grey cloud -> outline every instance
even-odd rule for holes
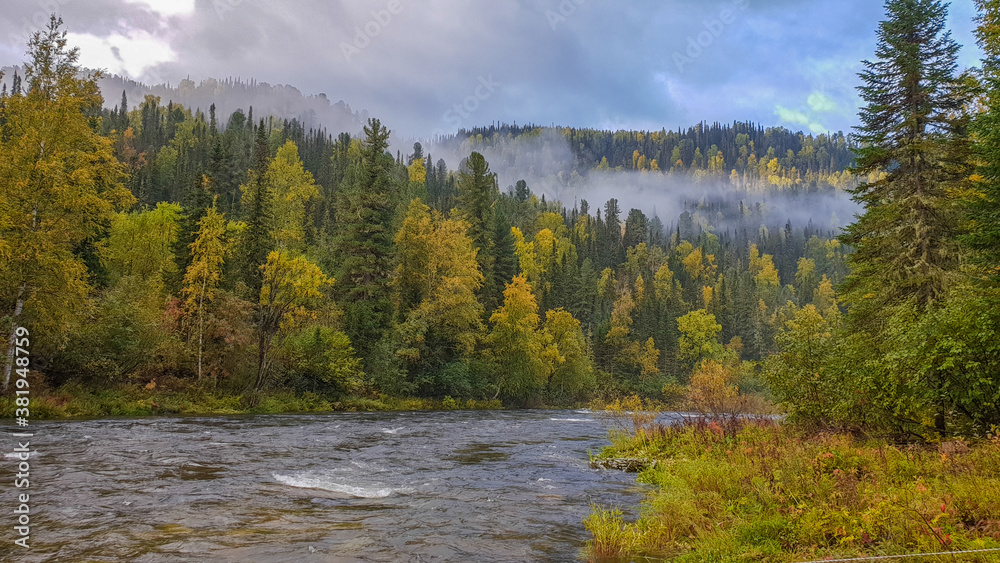
[[[444,119],[445,112],[471,94],[481,76],[491,75],[504,85],[461,124],[467,127],[497,121],[600,127],[676,128],[700,121],[752,120],[777,125],[776,106],[802,110],[812,92],[823,92],[845,110],[816,117],[831,130],[847,130],[854,120],[856,71],[858,59],[873,56],[876,23],[882,16],[881,3],[868,0],[743,0],[747,4],[689,66],[679,73],[672,54],[685,52],[689,41],[737,0],[635,0],[624,2],[593,0],[458,0],[446,3],[398,0],[400,8],[359,53],[346,58],[342,48],[389,6],[389,0],[358,2],[315,0],[198,0],[194,15],[163,18],[142,5],[118,0],[6,0],[0,27],[0,56],[7,56],[14,33],[46,3],[57,3],[70,30],[103,36],[139,28],[167,40],[179,59],[154,69],[156,74],[175,83],[188,76],[195,80],[236,76],[277,84],[292,84],[306,94],[322,93],[379,117],[401,136],[426,137],[434,130],[454,127]],[[0,65],[18,64],[17,60],[0,60]]]

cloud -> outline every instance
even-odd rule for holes
[[[144,4],[154,11],[165,16],[189,15],[195,12],[195,0],[125,0],[130,4]]]
[[[104,69],[111,73],[142,79],[146,70],[159,64],[172,61],[177,57],[168,42],[142,30],[138,30],[125,35],[116,33],[106,37],[100,37],[90,34],[68,33],[67,37],[69,45],[80,48],[80,63],[89,68]]]
[[[783,124],[789,124],[802,126],[808,128],[812,133],[819,134],[825,133],[829,130],[817,122],[813,120],[811,116],[802,111],[786,108],[778,105],[775,110],[775,114]]]
[[[838,110],[837,103],[822,93],[818,92],[813,92],[808,98],[807,102],[811,110],[818,113],[823,112],[837,112]]]
[[[399,135],[425,137],[437,129],[452,130],[445,113],[474,94],[480,77],[490,76],[502,86],[461,121],[463,127],[498,121],[594,127],[673,129],[703,121],[751,120],[773,125],[777,106],[812,115],[810,121],[783,121],[812,131],[819,123],[833,130],[847,130],[856,121],[858,60],[874,56],[876,23],[884,16],[880,1],[745,0],[629,0],[615,3],[592,0],[456,0],[446,3],[419,3],[414,0],[88,0],[45,0],[58,5],[69,31],[89,40],[101,65],[169,80],[240,77],[293,86],[310,95],[321,92],[381,118]],[[0,66],[18,64],[27,33],[42,26],[49,15],[36,0],[4,0],[4,16],[0,21]],[[682,53],[701,38],[695,62],[679,71],[671,53]],[[354,43],[363,31],[361,52],[346,58],[342,45]],[[972,23],[965,17],[952,17],[952,24],[971,29]],[[955,37],[971,37],[965,28]],[[553,27],[551,13],[560,14]]]

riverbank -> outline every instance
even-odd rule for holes
[[[454,399],[449,397],[439,400],[420,398],[401,398],[382,395],[373,397],[345,397],[334,400],[312,393],[296,393],[289,391],[264,392],[256,406],[249,407],[243,396],[195,388],[179,390],[159,389],[136,385],[124,385],[111,389],[99,390],[89,389],[76,385],[68,385],[54,390],[47,390],[31,396],[30,415],[33,420],[54,419],[95,418],[114,416],[212,415],[310,413],[339,412],[366,412],[499,409],[504,407],[499,400]],[[0,418],[14,418],[17,407],[14,403],[14,397],[0,397]]]
[[[1000,548],[1000,437],[968,445],[958,441],[937,446],[899,446],[834,434],[805,435],[785,426],[762,424],[726,432],[716,424],[670,428],[650,425],[631,433],[616,432],[600,459],[630,458],[648,460],[650,467],[639,474],[638,480],[656,487],[642,504],[640,519],[628,523],[614,507],[595,506],[585,523],[593,537],[589,550],[594,561],[634,560],[645,556],[683,562],[794,562],[827,559]],[[961,561],[997,561],[999,552],[963,555]]]

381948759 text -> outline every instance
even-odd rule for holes
[[[30,497],[27,491],[30,486],[30,439],[34,434],[22,432],[13,434],[17,445],[14,449],[13,456],[17,464],[14,482],[16,498],[14,513],[15,544],[24,548],[29,548],[30,528]],[[29,426],[30,406],[30,388],[28,377],[30,366],[30,357],[28,348],[30,344],[29,331],[24,327],[17,327],[12,337],[13,362],[16,369],[17,378],[15,382],[15,423],[21,428]]]

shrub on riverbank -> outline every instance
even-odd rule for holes
[[[618,511],[597,507],[584,523],[595,538],[589,543],[592,560],[646,557],[670,557],[675,561],[721,561],[789,562],[815,559],[1000,548],[1000,437],[966,446],[954,443],[932,446],[898,446],[836,434],[802,435],[793,428],[756,423],[728,433],[716,424],[692,424],[678,427],[650,426],[632,434],[614,433],[613,444],[600,455],[605,458],[644,458],[658,462],[640,474],[639,480],[656,488],[644,503],[638,522],[625,522]],[[965,556],[964,561],[995,561],[1000,552]]]

